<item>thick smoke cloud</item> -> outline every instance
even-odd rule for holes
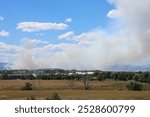
[[[141,53],[142,57],[149,56],[148,51],[149,53],[150,47],[150,31],[149,33],[150,26],[150,22],[149,24],[150,18],[150,9],[149,4],[150,6],[150,1],[148,0],[142,0],[144,1],[138,0],[111,0],[112,3],[116,3],[115,4],[117,8],[115,10],[111,10],[114,12],[109,11],[111,12],[107,13],[111,16],[112,16],[117,19],[119,19],[121,26],[121,31],[123,28],[133,37],[134,35],[134,39],[131,40],[135,40],[139,46],[137,47],[141,49]]]
[[[111,20],[110,25],[103,29],[99,29],[88,32],[83,33],[80,35],[74,35],[65,39],[74,42],[74,44],[67,43],[53,44],[46,44],[40,47],[36,45],[42,42],[35,43],[31,40],[27,40],[26,46],[22,46],[22,49],[17,53],[17,57],[12,67],[16,69],[19,68],[31,69],[46,68],[52,68],[75,69],[100,69],[107,70],[107,66],[115,64],[141,64],[150,62],[150,53],[149,55],[150,47],[150,22],[149,24],[150,18],[150,0],[109,0],[110,4],[114,4],[115,8],[110,11],[107,15]]]

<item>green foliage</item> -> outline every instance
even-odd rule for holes
[[[120,80],[118,78],[118,73],[116,72],[112,72],[110,75],[110,79],[116,80]]]
[[[28,82],[27,81],[23,87],[21,87],[21,90],[33,90],[33,85],[30,83]]]
[[[100,72],[102,73],[97,73],[96,75],[99,81],[107,80],[111,80],[122,81],[132,80],[133,78],[134,73],[130,72]]]
[[[140,82],[149,83],[150,83],[150,72],[138,72],[140,73],[136,73],[133,78],[133,80]]]
[[[61,100],[60,96],[56,93],[54,92],[51,97],[46,98],[46,100]]]
[[[141,91],[143,87],[142,84],[138,83],[140,82],[133,81],[131,82],[127,85],[128,90],[137,91]]]
[[[133,76],[133,80],[138,82],[142,82],[144,79],[144,75],[142,74],[136,74]]]
[[[143,77],[142,82],[149,83],[150,83],[150,72],[143,72],[143,75],[144,79]]]
[[[4,72],[5,73],[1,73],[0,76],[0,80],[7,80],[8,76],[8,74]]]
[[[98,80],[101,81],[102,81],[107,79],[107,75],[104,73],[102,73],[98,75]]]
[[[35,100],[37,99],[33,96],[29,96],[28,98],[27,96],[27,100]]]
[[[91,76],[90,74],[82,75],[84,74],[79,74],[75,73],[78,71],[74,70],[65,70],[58,69],[54,70],[38,70],[34,71],[28,70],[0,70],[0,80],[14,80],[18,79],[25,80],[33,80],[37,79],[46,80],[81,80],[83,76],[91,77]],[[113,72],[107,71],[92,71],[95,73],[92,76],[92,77],[99,80],[99,81],[108,80],[123,81],[134,80],[140,82],[146,83],[150,83],[150,71],[145,72],[139,71],[140,72],[135,72],[117,71],[111,71]],[[37,72],[37,73],[36,77],[32,74]],[[82,71],[85,72],[89,72],[87,71]],[[68,73],[72,73],[71,75]]]

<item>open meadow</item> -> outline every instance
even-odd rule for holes
[[[37,99],[45,99],[48,97],[49,97],[55,92],[59,95],[61,99],[78,100],[83,99],[88,100],[95,99],[93,100],[104,99],[112,100],[119,99],[139,100],[146,99],[144,100],[150,99],[150,84],[144,84],[143,82],[143,90],[141,91],[128,91],[126,85],[127,87],[128,82],[126,81],[114,81],[110,80],[106,81],[91,81],[89,87],[90,85],[90,89],[88,90],[83,90],[83,85],[81,81],[73,81],[73,85],[69,86],[72,81],[66,80],[0,80],[0,99],[14,99],[18,100],[22,99],[26,99],[31,96],[36,98]],[[31,82],[29,83],[33,84],[34,90],[20,90],[20,87],[24,86],[26,82]]]

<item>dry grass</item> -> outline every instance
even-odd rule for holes
[[[96,81],[92,81],[91,84],[91,90],[82,90],[82,82],[78,81],[76,81],[76,86],[74,90],[71,90],[67,85],[69,81],[63,80],[39,80],[41,81],[35,80],[31,81],[15,80],[9,80],[3,81],[5,80],[0,80],[0,99],[25,99],[29,96],[33,96],[37,98],[38,99],[46,99],[46,97],[50,97],[54,91],[55,92],[58,93],[62,99],[150,99],[150,91],[127,91],[126,86],[126,84],[129,82],[124,82],[106,81],[102,82]],[[31,91],[22,91],[18,89],[26,83],[24,82],[29,82],[33,84],[34,85],[36,89]],[[150,84],[144,84],[144,88],[145,90],[149,90],[150,88]]]

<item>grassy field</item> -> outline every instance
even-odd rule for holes
[[[63,80],[34,80],[30,81],[16,80],[0,80],[0,99],[27,99],[27,97],[32,96],[36,97],[36,99],[46,99],[46,98],[51,96],[54,92],[58,93],[62,100],[63,99],[79,99],[77,100],[84,99],[129,99],[139,99],[150,99],[150,84],[143,84],[143,91],[128,91],[126,87],[126,86],[128,83],[129,82],[113,81],[101,81],[103,82],[97,81],[92,81],[90,85],[90,90],[83,90],[82,83],[83,82],[77,81],[75,82],[75,86],[73,90],[70,88],[68,84],[71,81]],[[24,91],[20,90],[20,87],[24,86],[25,82],[29,82],[33,84],[35,88],[35,90],[28,91]]]

